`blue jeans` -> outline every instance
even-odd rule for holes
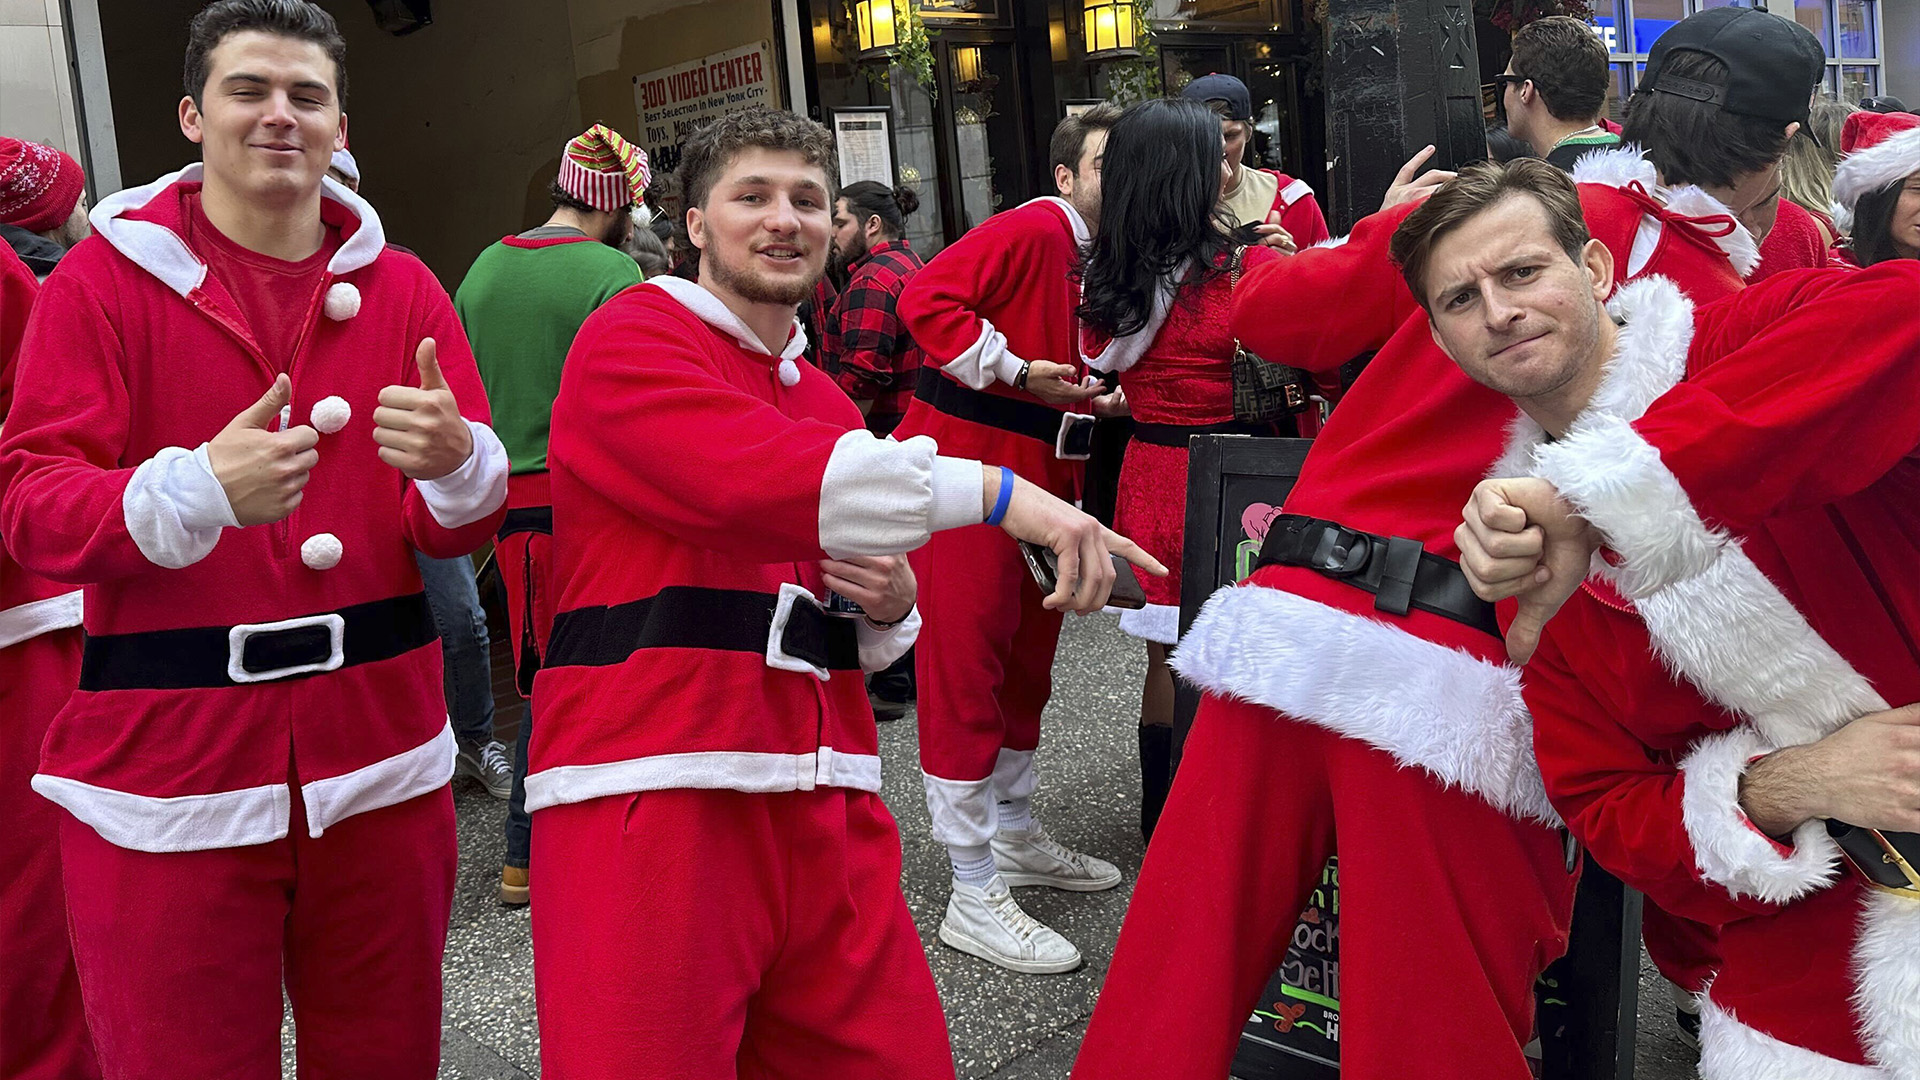
[[[525,807],[525,781],[527,773],[527,759],[532,722],[533,706],[530,700],[524,706],[513,758],[513,779],[504,831],[506,850],[504,865],[524,869],[530,866],[531,826],[530,816]]]
[[[415,552],[432,615],[442,639],[445,696],[451,725],[458,739],[468,743],[484,743],[494,738],[494,704],[491,686],[490,645],[485,615],[479,601],[473,564],[466,558],[434,559]]]

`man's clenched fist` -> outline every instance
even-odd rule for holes
[[[306,424],[278,432],[270,429],[290,399],[290,378],[283,372],[259,400],[240,413],[208,443],[208,459],[240,526],[272,523],[286,518],[301,501],[302,491],[317,460],[318,433]]]
[[[438,366],[435,339],[425,337],[417,347],[416,362],[420,376],[419,388],[396,385],[385,387],[378,396],[379,407],[373,412],[374,434],[380,459],[414,480],[435,480],[450,474],[466,462],[473,450],[471,433]]]

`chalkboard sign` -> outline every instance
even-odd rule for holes
[[[1538,1025],[1543,1043],[1543,1074],[1551,1080],[1630,1080],[1633,1075],[1641,898],[1589,862],[1581,882],[1568,954],[1549,968],[1536,988]],[[1312,444],[1310,440],[1201,435],[1191,440],[1183,559],[1180,628],[1183,636],[1207,598],[1219,588],[1251,574],[1268,526],[1289,495]],[[1230,1075],[1237,1080],[1337,1080],[1340,1036],[1338,859],[1330,861],[1298,924],[1281,969],[1273,974],[1245,1025]],[[1198,689],[1176,679],[1175,763],[1199,703]]]

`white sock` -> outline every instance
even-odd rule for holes
[[[1030,831],[1034,826],[1029,797],[999,801],[997,807],[998,831]]]
[[[988,888],[996,874],[995,864],[989,845],[973,846],[949,846],[949,853],[955,879],[972,887],[983,889]]]

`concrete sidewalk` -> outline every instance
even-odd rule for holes
[[[881,726],[887,802],[900,822],[904,855],[904,891],[927,950],[948,1017],[961,1080],[1062,1080],[1067,1076],[1103,977],[1144,849],[1138,834],[1137,703],[1145,668],[1143,651],[1108,615],[1068,620],[1055,670],[1055,687],[1038,760],[1041,777],[1035,812],[1061,842],[1114,861],[1127,875],[1121,886],[1103,894],[1073,894],[1033,888],[1019,891],[1022,907],[1078,944],[1088,961],[1080,971],[1060,976],[1016,976],[936,943],[933,935],[944,912],[950,873],[944,849],[931,840],[917,765],[913,717]],[[447,952],[443,1078],[450,1080],[522,1080],[539,1075],[527,910],[504,910],[495,903],[505,806],[468,779],[455,784],[461,847],[460,875]],[[1683,1080],[1693,1076],[1693,1055],[1676,1037],[1663,985],[1649,968],[1643,978],[1637,1077],[1641,1080]]]

